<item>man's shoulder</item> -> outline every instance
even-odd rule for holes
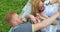
[[[32,31],[32,24],[28,22],[28,23],[21,24],[14,27],[11,27],[9,31],[10,32],[22,32],[27,31],[25,32],[29,31],[27,32]]]
[[[20,26],[14,26],[16,27],[11,27],[9,31],[10,32],[15,32],[13,31],[19,27]]]
[[[32,24],[28,23],[23,23],[25,24],[20,24],[18,28],[14,30],[16,31],[13,32],[32,32]]]
[[[10,32],[12,32],[13,28],[12,26],[9,31]]]

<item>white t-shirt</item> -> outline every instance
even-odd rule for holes
[[[44,13],[48,16],[50,16],[54,15],[54,13],[58,11],[58,3],[53,4],[53,6],[50,4],[46,5],[46,3],[49,3],[49,1],[45,1],[44,3],[45,7]]]

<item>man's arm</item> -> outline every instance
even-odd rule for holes
[[[55,19],[59,16],[59,15],[58,11],[56,14],[49,18],[42,21],[41,23],[33,24],[34,26],[34,30],[36,31],[40,29],[42,29],[53,23]]]

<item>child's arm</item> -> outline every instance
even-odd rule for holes
[[[42,12],[41,14],[41,18],[45,19],[49,18],[46,14]]]

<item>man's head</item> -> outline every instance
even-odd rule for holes
[[[21,23],[22,23],[22,21],[20,17],[21,16],[17,16],[19,15],[15,12],[10,12],[12,13],[8,13],[5,17],[5,20],[13,26],[17,25]]]

